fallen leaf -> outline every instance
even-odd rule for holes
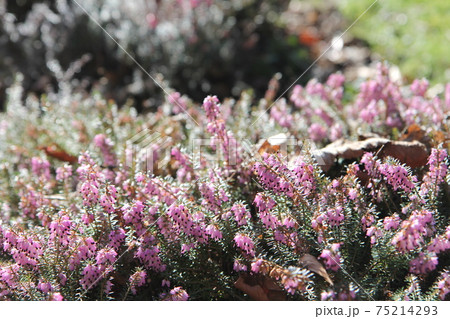
[[[401,162],[407,165],[412,168],[422,167],[422,166],[426,165],[429,154],[425,145],[418,141],[413,141],[409,142],[405,141],[389,141],[384,147],[381,151],[379,155],[381,157],[391,156],[397,159]]]
[[[392,141],[388,139],[379,137],[375,137],[360,141],[352,141],[341,139],[334,142],[321,149],[313,151],[312,153],[321,169],[326,172],[332,167],[336,158],[351,159],[356,159],[360,157],[366,152],[373,152],[378,154],[381,158],[389,156],[396,158],[403,163],[413,168],[420,167],[426,165],[429,153],[426,145],[418,141]]]
[[[256,301],[282,301],[287,299],[285,293],[277,284],[273,279],[265,276],[245,274],[241,274],[237,280],[234,284],[236,288],[249,295],[250,298]]]
[[[42,146],[37,148],[42,150],[49,156],[56,159],[73,164],[77,162],[77,157],[69,154],[67,152],[60,148],[55,145],[50,145],[52,146]]]
[[[400,139],[402,141],[419,141],[424,142],[425,135],[425,131],[421,129],[419,125],[415,124],[411,124],[407,129],[406,133],[401,136]]]
[[[261,156],[265,153],[271,154],[279,152],[282,145],[285,145],[288,139],[287,135],[283,133],[281,133],[270,137],[263,141],[262,145],[258,148],[258,152]]]
[[[300,266],[301,266],[321,276],[331,285],[333,285],[333,281],[332,281],[323,265],[313,256],[309,254],[306,254],[300,258],[299,261]]]

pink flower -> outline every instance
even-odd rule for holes
[[[329,301],[336,300],[336,294],[333,290],[329,290],[327,291],[323,291],[321,294],[321,301]]]
[[[189,298],[189,296],[185,290],[181,287],[176,287],[171,290],[170,290],[169,294],[163,294],[162,296],[164,301],[187,301]]]
[[[343,208],[339,206],[336,206],[338,207],[328,209],[326,213],[327,218],[328,220],[328,224],[331,226],[339,226],[344,220]]]
[[[439,297],[442,299],[440,300],[444,300],[447,294],[450,293],[450,272],[447,270],[443,272],[437,285],[437,287],[439,291]]]
[[[111,140],[104,134],[99,134],[95,136],[93,140],[95,145],[100,149],[103,156],[104,164],[104,166],[108,167],[112,167],[116,166],[116,157],[113,150],[113,146],[114,146]]]
[[[294,105],[298,108],[304,108],[308,106],[309,106],[309,102],[305,97],[303,92],[305,91],[301,85],[295,85],[292,92],[290,97],[290,101],[294,103]]]
[[[58,167],[56,170],[56,180],[60,181],[64,181],[68,179],[71,175],[72,177],[72,166],[67,164],[62,167]]]
[[[244,251],[245,253],[251,257],[255,256],[254,244],[251,238],[245,235],[241,234],[236,234],[234,238],[234,241],[237,247]]]
[[[340,267],[340,256],[339,249],[342,243],[334,243],[336,244],[332,244],[330,249],[324,249],[321,254],[319,258],[324,259],[325,264],[326,268],[334,271],[338,271]]]
[[[136,287],[140,287],[142,286],[146,283],[146,279],[147,275],[145,271],[137,271],[132,275],[131,275],[129,280],[130,282],[130,289],[133,294],[136,295],[137,291]]]
[[[237,272],[243,271],[247,271],[247,266],[245,264],[241,263],[241,261],[236,259],[234,262],[233,266],[233,270]]]
[[[309,137],[314,141],[320,141],[327,137],[327,130],[321,125],[317,123],[312,123],[308,130]]]
[[[410,267],[409,271],[412,273],[417,274],[426,274],[434,270],[436,267],[438,263],[438,258],[435,253],[425,254],[421,252],[418,257],[411,261],[410,262]]]
[[[49,180],[51,179],[50,170],[50,164],[47,160],[36,157],[33,157],[31,160],[32,171],[35,176],[40,177],[42,176],[45,180]]]
[[[126,237],[125,229],[119,228],[118,229],[111,231],[108,238],[109,238],[110,243],[109,244],[111,247],[117,250],[124,241]]]
[[[163,272],[166,268],[166,267],[162,262],[159,256],[160,251],[158,247],[155,247],[145,248],[141,246],[137,250],[134,256],[140,261],[143,266],[148,269],[152,269],[158,272]]]
[[[204,99],[203,103],[203,107],[206,113],[206,115],[209,121],[213,121],[218,117],[220,112],[219,110],[220,104],[219,99],[215,96],[208,96]]]
[[[357,190],[354,188],[352,188],[348,190],[348,195],[350,199],[354,201],[357,198],[358,194]]]
[[[445,87],[445,105],[447,109],[447,111],[450,111],[450,83],[447,83]]]
[[[104,269],[100,266],[96,266],[91,264],[86,265],[84,268],[82,273],[83,277],[80,281],[81,286],[82,285],[83,289],[89,290],[98,284],[99,280],[103,275],[102,273]]]
[[[53,293],[52,293],[50,297],[50,300],[53,301],[63,301],[64,299],[61,293],[57,292]]]
[[[181,96],[182,95],[178,92],[174,92],[170,94],[169,93],[168,100],[169,102],[172,106],[172,112],[175,114],[177,114],[188,111],[187,110],[187,102],[185,98]]]
[[[96,259],[97,264],[107,264],[105,263],[113,264],[116,260],[117,254],[114,249],[110,248],[106,248],[108,249],[103,249],[99,250],[97,254]]]
[[[259,273],[261,265],[262,265],[264,261],[263,259],[259,259],[257,260],[253,262],[252,261],[251,267],[251,271],[255,273]]]
[[[383,164],[379,166],[379,170],[381,174],[385,176],[387,182],[392,186],[395,191],[400,188],[408,192],[412,190],[415,186],[414,183],[416,180],[415,176],[411,176],[407,169],[401,165],[397,165]]]
[[[345,81],[345,77],[343,74],[339,73],[333,73],[335,74],[331,74],[327,80],[326,84],[330,87],[334,89],[336,89],[342,87]]]
[[[234,204],[231,209],[231,211],[234,215],[236,221],[239,226],[248,224],[247,223],[247,220],[250,220],[251,216],[250,212],[241,204]]]
[[[69,237],[73,224],[68,215],[63,211],[61,211],[58,218],[50,223],[49,227],[50,231],[50,239],[54,241],[58,241],[60,245],[67,246],[69,243]]]
[[[277,123],[282,127],[284,127],[288,128],[292,126],[293,122],[293,117],[288,108],[287,107],[286,100],[284,99],[280,99],[273,105],[270,111],[270,117]]]
[[[396,230],[400,224],[401,220],[399,216],[396,214],[395,214],[392,216],[385,217],[385,218],[383,222],[385,231],[386,230],[392,230],[390,229]]]
[[[424,97],[429,85],[429,82],[425,79],[420,79],[422,80],[416,79],[415,79],[411,85],[410,88],[413,94],[415,95]]]
[[[46,282],[40,281],[37,286],[37,288],[43,292],[43,293],[47,293],[53,290],[52,285],[48,282]]]
[[[216,225],[210,225],[206,227],[206,232],[212,239],[217,240],[222,239],[222,232],[218,229]]]
[[[412,212],[409,218],[401,223],[400,229],[397,233],[393,238],[391,242],[395,247],[396,245],[397,250],[403,253],[413,250],[419,247],[424,241],[425,237],[431,236],[434,232],[434,220],[433,215],[431,211],[425,210],[419,211],[417,210]]]

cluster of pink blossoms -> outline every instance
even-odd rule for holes
[[[280,225],[280,221],[278,219],[275,215],[270,212],[276,206],[276,202],[272,198],[268,196],[263,193],[257,193],[254,200],[254,204],[258,209],[259,213],[259,217],[264,226],[268,229],[274,230]]]
[[[41,208],[49,204],[50,202],[45,196],[43,192],[35,190],[32,186],[26,185],[25,189],[19,191],[20,198],[19,207],[21,210],[23,215],[28,217],[33,218],[37,217],[41,219],[42,224],[45,225],[46,221],[43,217],[41,210]]]
[[[413,250],[417,248],[424,242],[424,238],[431,236],[434,232],[434,224],[435,224],[432,212],[427,210],[416,211],[417,210],[412,212],[408,219],[403,221],[400,226],[400,229],[394,237],[391,243],[396,247],[399,252],[405,253]]]
[[[383,64],[378,64],[377,73],[374,79],[362,83],[360,87],[360,92],[357,97],[353,114],[359,114],[360,119],[372,125],[377,118],[384,121],[389,127],[399,127],[402,123],[402,122],[397,105],[402,100],[402,96],[399,85],[390,80],[389,73],[389,68]]]
[[[412,176],[406,167],[402,165],[397,165],[386,163],[382,163],[377,159],[376,159],[372,153],[365,153],[361,159],[361,163],[364,164],[366,170],[370,177],[374,178],[378,178],[383,177],[388,184],[392,186],[394,190],[401,189],[409,193],[415,186],[415,182],[417,182],[416,176]]]
[[[167,294],[163,294],[161,295],[161,299],[164,301],[187,301],[189,298],[189,296],[187,292],[181,287],[176,287],[172,289],[171,289],[169,293]]]
[[[194,220],[194,218],[189,211],[184,205],[179,205],[173,204],[169,207],[167,215],[173,220],[176,227],[185,234],[189,236],[193,236],[199,243],[206,243],[208,240],[208,235],[206,229],[206,225],[204,224],[203,217],[199,215],[195,216],[197,220]],[[221,237],[221,234],[215,234]]]
[[[290,172],[286,165],[277,159],[275,155],[264,153],[262,157],[263,157],[263,162],[256,162],[253,167],[254,172],[258,175],[260,182],[268,189],[273,190],[276,194],[281,194],[285,193],[290,197],[294,197],[294,191],[290,181],[287,177]]]
[[[337,207],[328,208],[325,212],[320,214],[316,217],[313,218],[311,222],[311,226],[315,229],[317,229],[319,225],[320,226],[325,226],[338,227],[344,221],[345,217],[343,213],[343,207],[339,206],[335,206]]]
[[[180,149],[176,147],[174,147],[171,151],[171,156],[177,161],[179,166],[176,173],[179,181],[190,181],[198,179],[193,169],[193,165],[190,159],[186,154],[182,153]]]
[[[247,271],[247,265],[243,264],[241,260],[236,259],[233,264],[233,270],[237,272],[243,271]]]
[[[80,189],[83,199],[83,206],[92,206],[98,203],[99,197],[99,192],[100,182],[103,177],[98,170],[97,164],[93,161],[88,153],[83,153],[79,158],[80,167],[76,170],[80,177],[81,186]]]
[[[138,184],[141,193],[143,198],[147,198],[149,196],[154,197],[160,202],[170,205],[174,203],[179,192],[179,189],[167,184],[155,177],[148,177],[141,173],[135,175],[135,179]]]
[[[441,278],[437,284],[437,288],[439,291],[439,297],[442,299],[440,300],[444,300],[447,294],[450,293],[450,273],[449,271],[445,271],[442,275]]]
[[[309,280],[308,276],[304,269],[302,269],[295,267],[290,267],[281,273],[280,280],[285,290],[289,293],[293,295],[298,291],[303,291],[307,285],[305,283]]]
[[[109,167],[114,167],[117,165],[117,161],[116,156],[114,152],[113,145],[112,141],[104,134],[99,134],[95,136],[93,140],[95,145],[100,149],[103,156],[104,164],[104,166]]]
[[[243,234],[235,234],[234,241],[237,247],[244,251],[247,256],[254,257],[255,255],[255,248],[253,240],[248,236]]]
[[[385,217],[383,221],[383,225],[385,230],[397,230],[401,222],[401,220],[398,214],[393,214],[395,215]]]
[[[300,85],[295,85],[289,100],[294,103],[295,107],[300,108],[307,120],[308,130],[308,136],[314,141],[320,141],[328,137],[333,141],[343,136],[343,130],[342,125],[331,116],[328,105],[333,105],[333,108],[342,109],[342,99],[344,90],[343,85],[346,78],[341,74],[337,73],[329,76],[325,85],[314,79],[308,82],[305,88]],[[313,117],[321,119],[322,123],[318,122]],[[319,99],[319,103],[316,102],[317,99]],[[327,107],[321,106],[326,104]]]
[[[126,236],[125,230],[122,228],[118,228],[116,229],[111,231],[108,237],[109,241],[109,246],[117,250],[125,240]]]
[[[186,98],[182,96],[179,92],[174,92],[169,94],[168,98],[168,102],[170,103],[172,107],[172,113],[177,114],[188,111],[187,110],[187,103]]]
[[[84,238],[78,245],[77,249],[76,249],[74,254],[70,257],[69,262],[69,268],[72,272],[78,264],[79,265],[82,261],[83,261],[88,259],[94,257],[97,250],[97,245],[94,239],[90,237],[87,238]]]
[[[68,180],[69,177],[72,176],[72,166],[68,164],[65,164],[65,165],[56,169],[56,180],[60,181],[64,181]]]
[[[82,272],[83,276],[80,281],[81,286],[85,289],[88,290],[96,286],[101,279],[106,278],[107,275],[112,272],[114,268],[113,266],[117,259],[117,252],[112,248],[103,248],[98,251],[95,257],[95,264],[90,263],[85,267]],[[104,292],[109,293],[113,285],[110,279],[105,283]]]
[[[51,179],[50,168],[50,164],[48,161],[38,157],[33,157],[31,160],[31,166],[33,174],[38,177],[42,177],[44,180],[48,181]]]
[[[12,290],[16,289],[18,286],[18,275],[20,268],[20,264],[19,266],[17,263],[9,266],[1,266],[0,269],[0,297],[6,296],[10,294]]]
[[[41,245],[39,241],[23,236],[17,234],[12,231],[8,230],[3,230],[3,250],[9,253],[13,257],[15,262],[20,266],[25,267],[30,267],[34,269],[38,269],[39,260],[40,256],[44,253]]]
[[[201,183],[199,189],[201,193],[203,198],[202,205],[206,207],[212,211],[216,212],[219,210],[223,203],[228,202],[229,198],[224,189],[221,188],[217,189],[214,183],[205,182],[207,183]]]
[[[436,267],[438,263],[438,258],[435,253],[426,253],[420,252],[418,257],[410,261],[409,266],[410,264],[410,269],[408,270],[412,273],[417,274],[426,274],[436,269]]]
[[[122,207],[123,215],[122,215],[124,220],[126,224],[131,225],[133,225],[139,237],[144,231],[143,227],[144,227],[142,223],[144,206],[142,202],[138,200],[137,200],[133,202],[131,206],[127,204]]]
[[[343,289],[337,293],[333,290],[323,291],[321,294],[321,301],[351,301],[356,299],[356,290],[351,284],[347,289]]]
[[[269,276],[276,280],[279,280],[287,292],[293,295],[298,291],[304,291],[307,285],[310,280],[308,271],[297,267],[288,267],[288,269],[284,269],[278,266],[274,266],[262,259],[255,259],[251,264],[251,271],[257,274],[259,273],[266,276]]]
[[[423,179],[423,183],[421,185],[420,193],[422,196],[426,194],[431,190],[436,190],[440,184],[444,182],[448,170],[448,166],[447,162],[448,156],[446,149],[432,149],[431,153],[428,159],[429,171],[425,175]]]
[[[101,195],[101,196],[99,200],[99,204],[103,207],[106,212],[110,214],[114,212],[115,210],[114,204],[116,203],[117,197],[117,192],[116,188],[112,185],[107,185],[105,188],[105,193]]]
[[[429,252],[433,252],[437,254],[444,251],[450,250],[450,226],[448,226],[445,231],[445,233],[440,236],[436,236],[431,242],[428,246],[427,249]]]
[[[267,188],[278,194],[284,194],[293,199],[297,193],[306,196],[311,194],[315,187],[315,181],[313,173],[314,169],[312,165],[305,162],[299,157],[295,162],[293,167],[289,168],[280,160],[275,155],[264,153],[262,156],[262,162],[254,163],[253,170],[258,176],[259,181]]]
[[[215,150],[216,146],[216,143],[221,146],[227,165],[238,165],[243,161],[240,155],[241,147],[233,135],[231,131],[227,131],[226,128],[225,121],[220,112],[220,103],[217,96],[207,96],[203,102],[203,107],[205,111],[208,122],[206,130],[214,136],[211,140],[211,145]]]
[[[70,237],[71,231],[74,226],[73,222],[72,222],[67,214],[63,211],[61,211],[57,219],[51,222],[49,226],[50,232],[50,238],[53,242],[57,242],[64,247],[68,245],[70,241]]]
[[[131,275],[129,279],[130,285],[130,289],[133,294],[136,295],[137,291],[137,287],[139,287],[143,286],[146,282],[147,274],[146,272],[141,270],[142,271],[137,271],[133,274]]]
[[[239,226],[246,225],[248,220],[250,220],[251,216],[250,212],[249,212],[243,204],[234,204],[231,208],[231,214],[232,212],[238,225]]]
[[[407,169],[403,166],[399,165],[391,165],[386,163],[381,165],[380,165],[379,169],[381,174],[385,177],[387,183],[392,186],[394,190],[401,189],[409,193],[415,186],[414,182],[418,181],[415,176],[411,176]]]
[[[82,272],[82,278],[80,281],[80,283],[83,288],[84,289],[89,290],[94,287],[103,276],[102,269],[101,267],[91,264],[87,264],[89,265],[85,266]]]
[[[141,263],[144,267],[148,269],[152,269],[158,272],[163,272],[166,268],[166,267],[162,262],[159,256],[159,252],[160,252],[159,248],[155,246],[151,247],[146,247],[141,245],[137,250],[134,255]]]
[[[277,101],[276,101],[274,105],[272,106],[270,110],[270,114],[271,118],[275,120],[281,127],[285,127],[288,128],[292,126],[293,121],[293,117],[289,110],[287,106],[286,102],[287,101],[283,98]]]
[[[340,265],[341,261],[340,258],[341,258],[339,250],[342,243],[336,243],[332,244],[330,249],[324,249],[319,257],[324,260],[326,268],[334,271],[338,271],[341,266]]]

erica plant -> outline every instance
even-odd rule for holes
[[[255,102],[250,92],[244,92],[239,100],[207,96],[200,106],[178,93],[178,102],[167,100],[154,112],[141,115],[128,105],[120,107],[96,94],[85,96],[64,92],[22,101],[20,82],[9,89],[8,108],[0,117],[0,295],[3,300],[247,300],[331,300],[448,299],[450,290],[449,157],[448,140],[449,92],[433,95],[424,79],[407,86],[391,81],[385,65],[380,65],[374,78],[363,81],[354,95],[346,91],[350,84],[339,74],[332,75],[324,84],[313,80],[304,87],[295,86],[287,99],[280,99],[271,106],[269,97]],[[426,160],[411,166],[405,153],[411,145],[420,145],[426,155]],[[316,151],[333,141],[333,157],[329,166],[323,164]],[[358,148],[365,135],[380,144]],[[270,137],[281,133],[287,138],[275,143]],[[175,103],[183,108],[173,110]]]

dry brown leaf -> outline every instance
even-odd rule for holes
[[[360,157],[366,152],[371,152],[378,153],[378,157],[383,157],[392,156],[412,168],[420,167],[425,165],[429,154],[426,146],[422,143],[418,141],[392,141],[388,139],[379,137],[375,137],[360,141],[350,141],[342,139],[336,141],[319,150],[313,151],[313,154],[319,166],[326,172],[332,167],[336,158],[351,159],[355,159]]]
[[[287,299],[285,293],[272,278],[265,276],[245,274],[241,274],[237,280],[234,284],[236,288],[249,295],[252,300],[259,301],[282,301]]]
[[[422,166],[426,165],[429,154],[425,145],[418,141],[413,141],[409,142],[405,141],[392,141],[387,143],[381,151],[379,155],[382,157],[390,156],[395,158],[412,168],[422,167]]]
[[[400,137],[401,142],[402,141],[419,141],[424,142],[424,140],[426,136],[425,131],[421,129],[419,125],[415,124],[411,124],[407,129],[407,132]]]
[[[77,157],[69,154],[65,151],[59,147],[58,148],[55,144],[50,146],[42,146],[37,148],[40,149],[44,151],[47,155],[48,156],[57,159],[61,161],[68,162],[72,164],[76,163],[79,159]]]
[[[283,133],[281,133],[270,137],[266,139],[258,149],[258,152],[261,156],[265,153],[271,154],[279,152],[282,145],[285,145],[288,139],[287,135]]]
[[[333,285],[333,281],[332,281],[323,265],[313,256],[309,254],[306,254],[300,258],[299,261],[300,265],[305,268],[321,276],[331,285]]]
[[[252,286],[246,283],[243,277],[240,275],[236,282],[234,284],[235,287],[250,296],[250,298],[256,301],[269,301],[269,299],[266,292],[265,292],[261,286],[257,285]]]

